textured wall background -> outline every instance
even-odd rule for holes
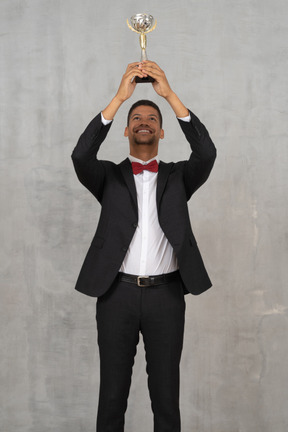
[[[77,181],[70,159],[71,152],[80,134],[91,118],[107,105],[115,93],[127,64],[138,59],[140,54],[138,37],[127,28],[125,19],[137,12],[149,12],[158,19],[158,27],[148,37],[148,55],[164,69],[173,88],[180,97],[205,123],[218,148],[218,159],[209,181],[192,199],[190,206],[194,230],[215,288],[200,297],[187,297],[187,321],[182,366],[181,397],[183,432],[286,432],[288,428],[287,336],[288,318],[287,280],[288,232],[287,192],[288,170],[287,130],[288,60],[288,3],[283,0],[168,0],[164,1],[34,0],[0,0],[1,45],[1,158],[1,288],[0,429],[4,432],[88,432],[94,430],[98,390],[98,356],[96,347],[95,300],[74,292],[74,283],[93,234],[99,213],[99,206]],[[169,161],[188,157],[189,150],[170,108],[149,86],[138,87],[133,98],[119,111],[107,141],[100,152],[103,158],[119,161],[126,157],[128,146],[123,134],[127,109],[136,98],[149,97],[158,102],[164,113],[166,138],[161,144],[161,159]],[[127,432],[152,430],[143,348],[140,342],[127,417]]]

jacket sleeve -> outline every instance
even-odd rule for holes
[[[184,134],[190,145],[192,152],[189,160],[182,163],[183,175],[187,199],[188,201],[194,192],[202,185],[203,185],[208,178],[213,167],[216,157],[216,149],[212,141],[206,128],[194,114],[190,110],[191,122],[186,122],[179,119],[179,123]]]
[[[103,187],[105,180],[105,164],[97,159],[97,154],[102,143],[105,139],[112,123],[104,126],[101,120],[101,113],[99,113],[89,124],[80,137],[77,144],[72,153],[72,159],[76,173],[80,182],[101,202]]]

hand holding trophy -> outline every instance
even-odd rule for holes
[[[154,30],[157,24],[157,20],[154,24],[154,19],[152,15],[142,13],[134,15],[130,18],[130,24],[127,18],[127,24],[130,29],[136,33],[140,34],[141,60],[142,61],[147,60],[147,56],[146,51],[147,41],[146,34]],[[154,78],[148,76],[144,78],[135,77],[135,81],[139,83],[143,82],[154,82]]]

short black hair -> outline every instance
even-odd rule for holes
[[[127,126],[129,126],[130,117],[133,110],[139,106],[150,106],[152,107],[158,112],[160,121],[160,127],[162,128],[163,119],[162,116],[161,112],[158,106],[153,102],[149,100],[139,100],[132,105],[128,113],[127,120]]]

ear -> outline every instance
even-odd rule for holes
[[[124,136],[127,137],[128,137],[128,128],[126,125],[124,132]]]
[[[164,131],[162,128],[160,134],[160,139],[164,139]]]

